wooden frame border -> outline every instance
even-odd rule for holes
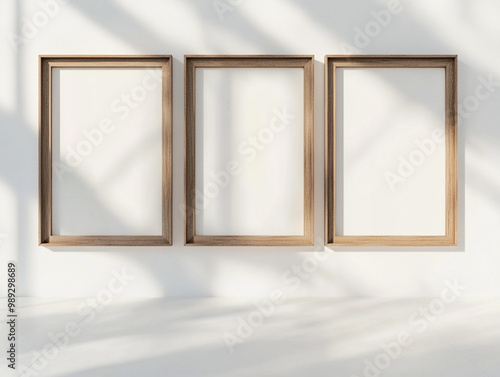
[[[372,56],[349,56],[327,55],[325,59],[325,220],[325,243],[329,245],[350,246],[452,246],[457,244],[457,55],[434,55],[420,56],[402,55]],[[336,234],[336,224],[337,220],[335,208],[336,198],[336,159],[334,153],[336,146],[336,68],[354,68],[352,67],[375,68],[445,68],[445,137],[446,159],[446,209],[446,232],[444,236],[341,236]]]
[[[122,56],[79,56],[75,55],[65,56],[56,56],[40,55],[39,60],[39,74],[40,78],[39,87],[39,245],[44,246],[170,246],[172,242],[172,57],[168,55]],[[162,68],[162,202],[162,235],[154,236],[120,236],[116,235],[102,236],[85,235],[75,236],[53,235],[52,230],[52,68],[63,67],[81,68],[85,67],[104,68],[132,68],[136,67],[153,68]]]
[[[185,57],[185,241],[185,245],[222,246],[306,246],[314,244],[314,209],[313,198],[314,194],[313,143],[314,121],[314,58],[311,54],[306,56],[272,55],[252,55],[216,56],[190,55]],[[195,121],[196,85],[196,68],[304,68],[304,236],[218,236],[196,235],[195,200],[195,154],[196,150],[195,139],[196,119]]]

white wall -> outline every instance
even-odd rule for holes
[[[497,18],[500,11],[500,3],[495,1],[402,1],[388,20],[387,13],[375,13],[388,8],[387,1],[317,1],[251,0],[231,1],[220,18],[212,0],[126,1],[68,1],[65,5],[50,0],[32,1],[0,0],[0,81],[0,235],[0,269],[5,270],[7,260],[17,260],[20,295],[73,298],[93,295],[108,283],[113,270],[125,269],[136,278],[120,295],[124,297],[191,296],[268,296],[274,288],[282,289],[289,296],[437,296],[441,291],[444,279],[455,280],[467,286],[465,296],[500,296],[500,276],[497,272],[500,261],[500,174],[499,84],[500,76],[500,25]],[[38,208],[37,192],[38,60],[38,54],[173,54],[174,61],[174,246],[162,248],[49,249],[37,246]],[[459,234],[459,246],[451,248],[348,249],[323,248],[323,199],[324,55],[350,52],[362,54],[459,54],[459,103],[462,108],[459,130]],[[183,197],[183,54],[315,54],[315,233],[317,240],[314,248],[197,248],[183,246],[183,217],[178,209]],[[23,38],[16,51],[11,43],[14,34]],[[312,273],[293,272],[303,263]],[[360,37],[359,29],[368,30],[372,37]],[[5,295],[5,284],[1,284],[0,295]]]

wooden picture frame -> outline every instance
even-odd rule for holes
[[[45,55],[39,57],[40,86],[39,91],[39,244],[43,246],[168,246],[172,244],[172,70],[172,57],[168,55],[128,56],[61,56]],[[53,234],[53,149],[57,146],[53,146],[53,117],[59,115],[53,113],[53,72],[55,68],[96,69],[106,69],[111,68],[119,70],[139,68],[161,70],[161,76],[156,87],[161,94],[161,102],[155,102],[161,110],[161,114],[157,115],[157,119],[161,119],[161,130],[156,131],[161,135],[161,160],[156,163],[162,167],[162,176],[157,179],[161,184],[161,232],[157,235],[91,235],[69,235]]]
[[[457,244],[457,56],[349,56],[327,55],[325,59],[325,233],[325,244],[335,246],[452,246]],[[338,151],[343,147],[338,137],[339,128],[347,127],[342,117],[342,125],[338,124],[337,113],[344,110],[337,108],[340,98],[337,92],[338,86],[345,84],[337,81],[337,70],[342,69],[356,69],[358,68],[366,69],[379,68],[437,68],[444,69],[444,114],[442,115],[444,132],[445,163],[444,182],[444,206],[442,216],[444,220],[444,234],[434,235],[419,234],[408,235],[338,234],[339,221],[343,221],[337,213],[337,194],[339,182],[342,177],[338,174],[345,174],[343,168],[341,173],[338,168]]]
[[[222,246],[294,246],[313,245],[313,224],[314,220],[313,195],[313,181],[314,177],[313,164],[313,112],[314,108],[313,97],[313,74],[314,60],[313,56],[204,56],[194,55],[185,57],[185,245]],[[219,69],[234,68],[242,69],[249,68],[271,68],[281,70],[292,68],[300,68],[303,72],[303,115],[303,129],[304,150],[303,173],[304,180],[303,219],[303,235],[207,235],[197,234],[196,227],[196,155],[197,151],[196,138],[196,97],[196,73],[198,68],[215,68]]]

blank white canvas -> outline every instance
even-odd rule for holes
[[[241,68],[237,69],[207,68],[196,70],[196,233],[200,235],[304,235],[304,70],[297,68]],[[233,166],[239,169],[227,169]]]
[[[336,116],[338,141],[336,150],[337,164],[337,194],[336,207],[338,223],[336,232],[340,235],[445,235],[445,145],[444,141],[445,123],[445,69],[389,68],[337,68]]]
[[[162,182],[162,114],[161,69],[129,68],[53,68],[53,178],[53,235],[162,235],[162,206],[161,202]],[[102,124],[109,124],[104,129],[106,133],[101,130]]]

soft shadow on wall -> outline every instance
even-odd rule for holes
[[[301,262],[303,257],[298,251],[312,251],[314,248],[289,250],[264,248],[241,249],[236,252],[222,248],[212,248],[208,251],[182,248],[182,252],[171,249],[145,250],[137,248],[107,249],[105,251],[123,251],[122,258],[133,259],[137,265],[142,265],[154,279],[165,296],[197,292],[209,295],[217,293],[217,284],[211,284],[217,277],[221,267],[221,259],[227,265],[244,266],[250,275],[263,273],[272,275],[282,267]],[[172,36],[159,35],[129,11],[114,2],[106,3],[75,1],[70,3],[71,7],[92,20],[98,27],[127,41],[137,53],[172,53],[178,57],[174,59],[174,129],[174,140],[183,140],[182,94],[183,70],[182,55],[190,52]],[[282,35],[263,31],[254,18],[245,12],[245,4],[236,10],[233,17],[228,17],[226,22],[220,22],[209,1],[182,5],[189,8],[190,14],[210,32],[201,33],[204,39],[205,49],[202,53],[228,53],[227,48],[215,38],[210,38],[211,33],[228,33],[249,47],[250,53],[298,54],[297,46],[290,43],[284,43]],[[446,43],[439,31],[433,31],[431,23],[405,12],[405,21],[409,20],[408,27],[398,34],[382,33],[360,52],[365,53],[416,53],[423,50],[435,53],[456,52],[456,46]],[[369,19],[369,9],[379,9],[381,2],[373,2],[368,5],[342,3],[343,12],[338,11],[340,4],[323,2],[313,6],[295,0],[295,9],[306,23],[314,23],[334,41],[339,39],[352,43],[352,25],[357,24],[363,26]],[[317,60],[315,97],[316,119],[316,194],[316,236],[322,238],[322,166],[323,88],[320,81],[324,65]],[[23,229],[31,213],[25,204],[37,198],[35,167],[26,162],[24,172],[30,172],[30,179],[21,178],[19,170],[11,171],[5,166],[2,175],[15,189],[18,196],[18,229]],[[16,108],[11,115],[2,115],[8,124],[18,125],[22,132],[16,132],[16,150],[24,144],[28,151],[36,146],[37,136],[23,120],[24,105],[22,96],[18,91]],[[181,185],[176,185],[174,192],[174,241],[176,246],[181,246],[183,237],[183,220],[178,208],[182,195]],[[346,294],[365,291],[362,286],[348,278],[341,282],[334,268],[324,277]],[[474,187],[485,191],[498,204],[498,196],[491,187],[491,179],[477,169]],[[35,268],[25,252],[30,246],[18,230],[19,262],[29,270]],[[176,182],[182,181],[182,143],[175,142],[174,147],[174,178]],[[17,54],[17,86],[22,89],[25,85],[22,72],[24,53],[22,44]],[[462,236],[464,227],[464,152],[460,160]],[[498,131],[491,124],[481,125],[486,143],[493,143]],[[464,128],[462,124],[459,138],[460,150],[464,149]],[[16,2],[18,26],[22,20],[21,4]],[[465,71],[461,76],[483,72],[479,67]],[[342,53],[336,43],[325,53]],[[400,52],[402,39],[411,47]],[[275,9],[269,4],[266,17],[270,17]],[[98,249],[78,249],[79,252],[92,251],[103,251]],[[439,251],[443,249],[425,249],[429,251]],[[392,22],[400,22],[395,16]],[[372,251],[385,251],[380,248]],[[462,237],[461,248],[465,242]]]

